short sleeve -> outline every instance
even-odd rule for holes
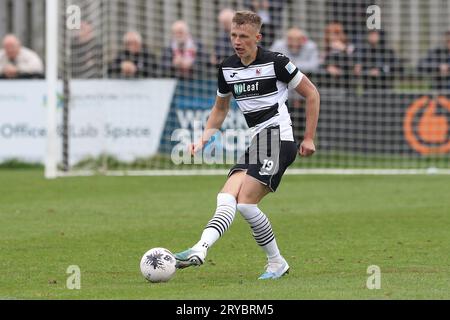
[[[220,97],[226,97],[230,95],[231,93],[231,92],[227,83],[226,82],[223,74],[222,65],[220,65],[218,69],[218,86],[217,95]]]
[[[302,81],[303,75],[295,65],[291,62],[289,58],[284,55],[280,53],[275,53],[276,56],[274,60],[274,66],[277,79],[282,82],[289,84],[289,87],[295,87]]]

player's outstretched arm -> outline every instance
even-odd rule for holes
[[[310,156],[315,152],[315,148],[314,141],[318,120],[320,107],[320,95],[317,89],[313,83],[304,75],[300,83],[295,90],[306,99],[306,127],[303,141],[301,144],[299,152],[300,155],[305,157]]]
[[[217,96],[215,103],[210,114],[204,131],[200,140],[195,144],[190,145],[189,150],[192,155],[203,149],[204,146],[209,140],[221,127],[229,111],[230,106],[230,102],[231,94],[230,96],[224,97]]]

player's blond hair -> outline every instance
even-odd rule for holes
[[[262,24],[262,20],[260,16],[255,13],[251,11],[237,11],[234,16],[232,21],[233,23],[239,26],[248,24],[253,26],[258,32],[261,30]]]

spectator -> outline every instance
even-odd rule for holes
[[[326,76],[324,85],[330,85],[334,87],[340,87],[349,88],[353,61],[354,46],[348,42],[347,37],[344,31],[342,24],[334,22],[327,25],[325,31],[325,54],[323,58],[323,66]]]
[[[97,41],[94,34],[93,25],[86,21],[83,21],[79,30],[77,30],[71,44],[71,70],[73,78],[82,78],[86,79],[97,78],[102,78],[102,50],[101,46]]]
[[[11,34],[4,37],[3,42],[3,48],[0,52],[0,77],[9,79],[20,78],[29,78],[42,77],[44,73],[44,69],[42,61],[38,55],[33,51],[22,46],[19,39]]]
[[[156,66],[156,59],[143,44],[142,38],[140,34],[133,31],[125,33],[123,40],[125,48],[122,52],[120,52],[114,61],[109,65],[108,72],[110,77],[141,78],[157,77]]]
[[[309,40],[305,33],[300,28],[294,27],[289,29],[286,35],[286,38],[275,41],[270,50],[275,52],[279,52],[289,57],[294,64],[304,73],[309,76],[314,72],[318,71],[320,64],[320,58],[317,46],[312,40]],[[294,135],[298,139],[302,139],[302,132],[304,131],[305,117],[304,100],[295,90],[289,90],[288,103],[293,124]]]
[[[396,72],[399,71],[399,64],[394,51],[391,49],[387,48],[383,32],[376,30],[369,30],[367,37],[367,42],[355,50],[355,59],[354,74],[357,76],[361,76],[363,80],[364,89],[372,89],[377,88],[386,89],[392,87],[392,81]]]
[[[436,48],[432,49],[428,52],[427,56],[420,61],[418,67],[419,72],[428,74],[433,77],[433,89],[445,89],[450,90],[450,29],[446,31],[444,38],[445,42],[444,46],[440,46]]]
[[[289,57],[294,64],[304,73],[309,74],[318,70],[320,62],[319,52],[316,43],[309,39],[303,31],[296,27],[294,27],[288,30],[286,39],[277,40],[270,49],[272,51],[279,52]]]
[[[362,45],[366,40],[368,15],[367,10],[369,6],[376,4],[376,1],[370,0],[325,0],[326,20],[337,21],[341,23],[346,33],[348,41],[357,47]]]
[[[282,29],[282,23],[283,17],[282,13],[285,2],[285,0],[245,0],[244,5],[250,10],[258,14],[262,18],[263,24],[261,31],[263,37],[261,41],[261,46],[266,48],[270,48],[277,37],[277,31]]]
[[[212,65],[217,66],[226,58],[234,54],[235,53],[230,40],[230,33],[232,24],[232,20],[234,16],[235,12],[234,10],[227,8],[222,10],[219,14],[218,19],[219,25],[221,26],[221,30],[215,41],[214,53],[212,55],[210,61]]]
[[[162,59],[162,68],[167,71],[166,76],[175,77],[182,79],[189,79],[196,75],[198,77],[208,62],[208,58],[204,53],[201,44],[195,40],[193,38],[190,33],[189,28],[186,22],[179,20],[172,25],[172,36],[170,44],[164,51]]]

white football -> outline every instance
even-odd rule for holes
[[[176,269],[176,260],[173,254],[168,250],[164,248],[152,248],[145,253],[142,258],[140,263],[140,267],[142,274],[148,281],[153,282],[167,282],[172,278],[175,273]]]

